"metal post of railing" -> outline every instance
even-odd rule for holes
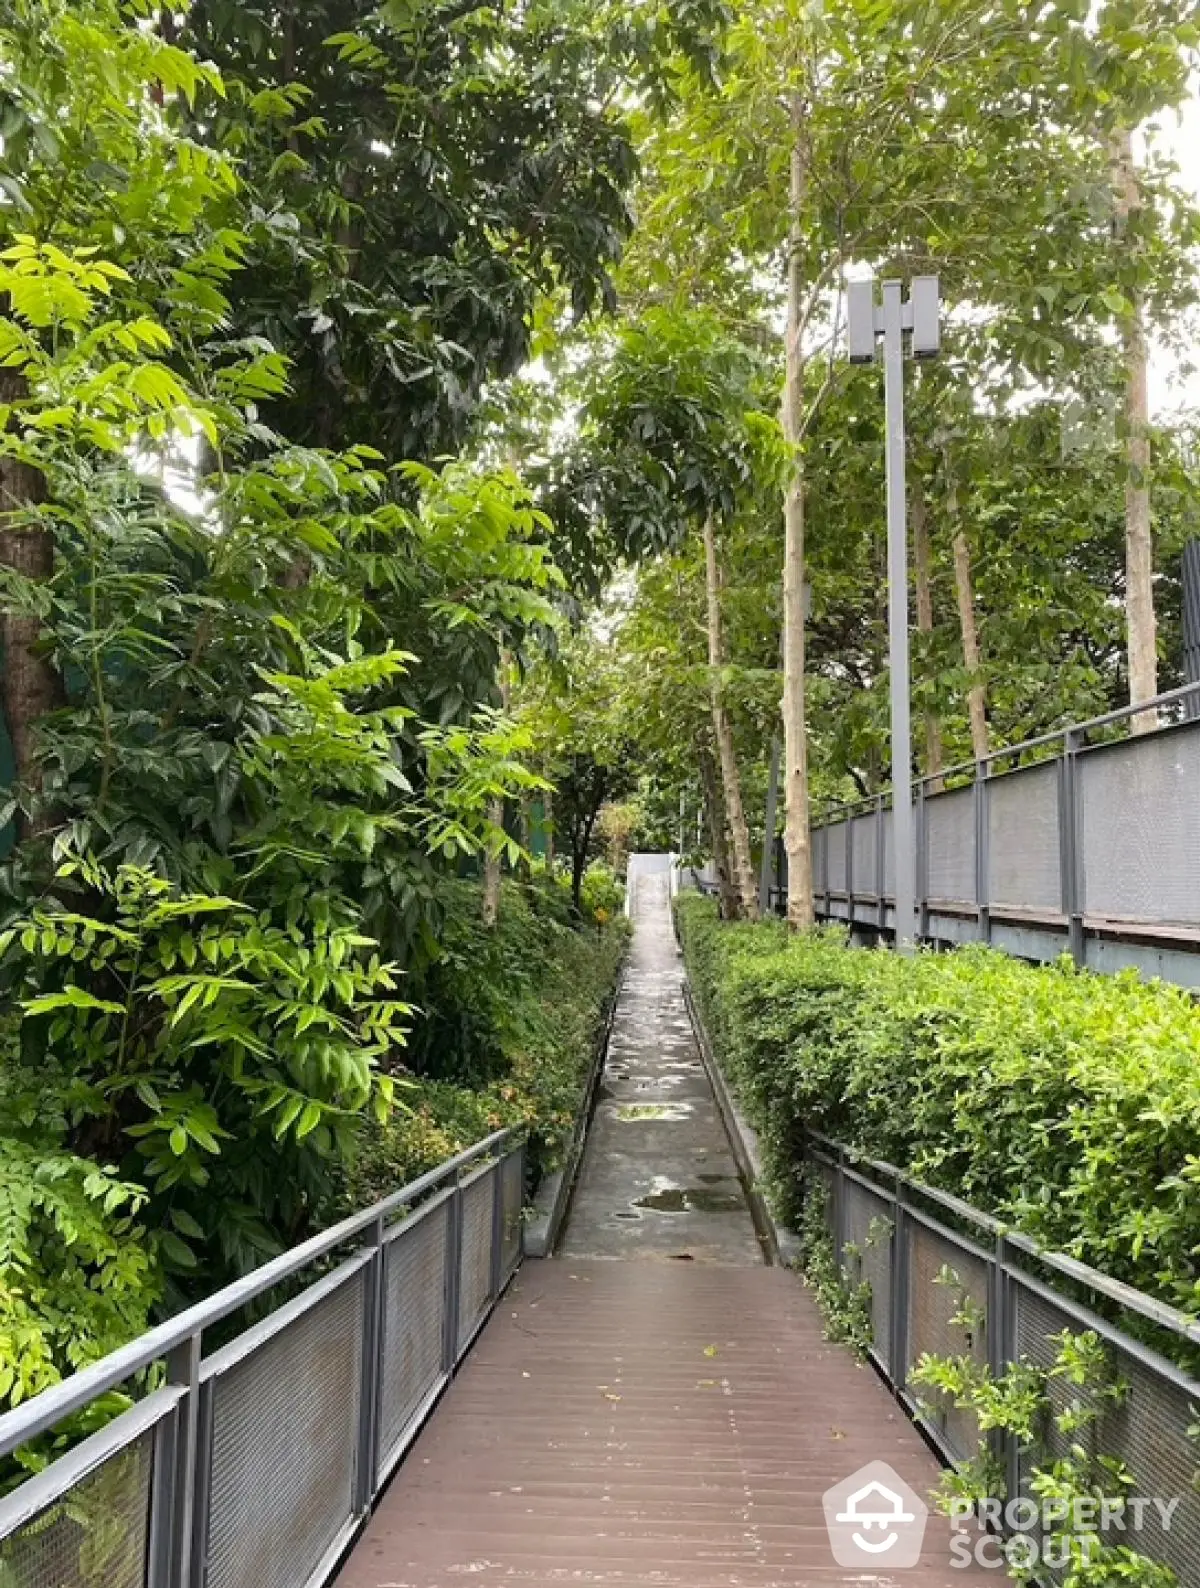
[[[1059,764],[1058,797],[1058,822],[1062,913],[1067,920],[1068,948],[1076,965],[1082,966],[1085,961],[1085,946],[1083,925],[1077,755],[1080,738],[1073,730],[1065,733],[1063,752]]]
[[[453,1372],[458,1358],[459,1310],[463,1216],[463,1199],[460,1175],[455,1171],[452,1193],[447,1202],[447,1220],[445,1291],[445,1334],[443,1346],[443,1369],[448,1374]]]
[[[988,943],[991,938],[991,915],[989,903],[989,763],[980,761],[977,765],[974,789],[974,827],[975,887],[978,918],[978,935],[981,942]]]
[[[519,1182],[520,1190],[518,1213],[518,1241],[516,1259],[517,1265],[524,1260],[524,1244],[525,1222],[523,1215],[525,1200],[526,1177],[528,1170],[528,1138],[522,1135],[518,1147],[520,1170]]]
[[[987,1272],[988,1287],[987,1310],[985,1322],[989,1370],[994,1381],[1002,1376],[1009,1364],[1007,1351],[1008,1339],[1006,1281],[1006,1242],[1003,1234],[999,1233],[994,1238],[993,1249]],[[1007,1473],[1013,1437],[1010,1430],[995,1428],[990,1431],[989,1442],[992,1456]]]
[[[878,925],[882,933],[886,923],[886,911],[884,899],[886,882],[885,871],[885,813],[884,796],[881,794],[876,797],[876,819],[875,842],[877,915]]]
[[[834,1192],[834,1242],[835,1258],[839,1271],[843,1265],[846,1220],[845,1213],[845,1179],[844,1175],[845,1149],[839,1146],[835,1155]]]
[[[385,1219],[381,1214],[367,1230],[367,1243],[371,1249],[371,1260],[363,1271],[363,1306],[357,1453],[355,1480],[355,1512],[361,1515],[369,1509],[373,1497],[378,1469],[378,1437],[384,1342],[385,1262]]]
[[[159,1428],[154,1442],[151,1516],[147,1568],[148,1588],[190,1588],[192,1573],[200,1420],[200,1370],[203,1338],[198,1331],[167,1355],[167,1383],[186,1387],[186,1393],[175,1412]]]
[[[908,1237],[905,1201],[905,1183],[902,1176],[897,1175],[894,1184],[893,1220],[890,1279],[891,1283],[890,1306],[891,1325],[890,1356],[890,1374],[893,1386],[898,1393],[904,1391],[907,1379],[908,1285]]]
[[[930,925],[929,894],[929,836],[926,785],[923,780],[917,784],[916,803],[916,884],[918,923],[918,936],[923,941],[928,941]]]
[[[853,928],[855,912],[854,907],[854,886],[855,882],[854,867],[854,835],[855,817],[850,815],[844,823],[844,844],[847,908],[847,916],[851,929]]]
[[[503,1285],[503,1229],[504,1217],[503,1194],[503,1180],[504,1158],[499,1158],[490,1173],[492,1196],[492,1207],[490,1259],[489,1296],[492,1301],[497,1300]]]

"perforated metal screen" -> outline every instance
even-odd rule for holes
[[[866,1282],[870,1287],[870,1305],[873,1343],[876,1354],[886,1367],[889,1363],[891,1324],[891,1278],[893,1205],[885,1195],[868,1190],[855,1182],[847,1180],[844,1184],[843,1229],[844,1233],[843,1264],[852,1283]]]
[[[524,1200],[524,1167],[521,1153],[513,1153],[504,1160],[501,1167],[502,1210],[501,1251],[502,1274],[506,1279],[520,1262],[522,1239],[522,1215]]]
[[[927,799],[925,806],[928,825],[928,895],[930,899],[971,904],[976,898],[975,863],[974,792],[970,787],[945,793]]]
[[[851,841],[853,848],[853,887],[856,896],[876,897],[877,891],[876,855],[877,851],[877,818],[875,812],[854,818],[851,824]]]
[[[71,1490],[68,1496],[0,1542],[0,1585],[4,1588],[146,1588],[153,1436],[151,1430],[114,1455]]]
[[[1188,925],[1200,924],[1200,821],[1197,816],[1200,781],[1200,723],[1158,735],[1099,747],[1080,755],[1078,765],[1084,908],[1091,916]]]
[[[213,1421],[206,1588],[302,1588],[353,1515],[365,1281],[361,1269],[249,1355],[211,1379]]]
[[[827,887],[831,892],[845,892],[847,880],[846,863],[848,824],[843,821],[826,828],[827,858]]]
[[[884,889],[886,897],[894,897],[895,889],[895,869],[894,811],[890,807],[885,810],[883,820],[884,872]]]
[[[912,1221],[908,1222],[908,1358],[910,1370],[922,1356],[968,1356],[982,1364],[987,1364],[988,1264],[929,1228]],[[978,1423],[972,1412],[958,1408],[941,1392],[922,1385],[919,1390],[920,1403],[928,1408],[929,1418],[956,1459],[967,1460],[976,1454],[979,1441]]]
[[[988,780],[988,901],[994,905],[1057,912],[1061,909],[1061,886],[1058,799],[1059,770],[1056,762],[1025,768]]]
[[[422,1403],[428,1397],[442,1375],[445,1341],[446,1261],[451,1203],[438,1205],[388,1243],[384,1250],[385,1273],[382,1354],[380,1381],[380,1461],[388,1463]]]
[[[494,1199],[498,1183],[498,1168],[490,1167],[467,1184],[463,1191],[463,1221],[460,1284],[458,1341],[460,1349],[465,1347],[487,1308],[491,1297],[491,1272]]]
[[[1067,1454],[1071,1443],[1085,1442],[1085,1446],[1126,1463],[1133,1481],[1130,1494],[1163,1501],[1178,1500],[1168,1528],[1164,1530],[1154,1506],[1147,1507],[1141,1531],[1106,1535],[1109,1543],[1129,1542],[1137,1551],[1170,1566],[1184,1585],[1200,1583],[1200,1497],[1194,1486],[1198,1455],[1187,1428],[1197,1421],[1197,1411],[1181,1388],[1118,1345],[1108,1345],[1115,1383],[1127,1387],[1116,1405],[1105,1404],[1098,1420],[1068,1436],[1048,1422],[1042,1431],[1042,1453],[1026,1452],[1021,1459],[1021,1491],[1028,1493],[1033,1465],[1046,1465]],[[1080,1324],[1044,1297],[1021,1285],[1015,1291],[1017,1353],[1043,1368],[1053,1365],[1059,1349],[1055,1339],[1065,1331],[1078,1336]],[[1095,1406],[1095,1396],[1055,1378],[1047,1387],[1056,1414],[1066,1410],[1073,1399]]]

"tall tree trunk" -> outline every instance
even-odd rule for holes
[[[1153,555],[1149,479],[1151,458],[1149,434],[1148,359],[1141,294],[1135,286],[1129,290],[1130,310],[1120,321],[1125,378],[1125,425],[1126,615],[1130,700],[1133,705],[1152,698],[1158,693],[1156,623],[1153,586]],[[1134,161],[1131,132],[1122,128],[1112,136],[1110,154],[1116,217],[1116,247],[1124,256],[1117,265],[1128,263],[1140,247],[1135,228],[1142,205],[1141,189]],[[1131,733],[1151,732],[1157,725],[1156,713],[1148,712],[1130,718]]]
[[[722,919],[737,919],[740,899],[733,880],[728,849],[726,822],[721,795],[716,759],[708,743],[702,740],[698,747],[699,768],[714,864],[716,870]]]
[[[804,103],[797,93],[791,100],[792,136],[785,381],[781,418],[784,436],[792,450],[784,504],[785,544],[783,578],[783,690],[785,845],[788,861],[788,924],[795,930],[814,925],[805,699],[805,504],[803,465],[800,452],[803,424],[804,382],[804,352],[802,344],[802,218],[808,178]]]
[[[545,861],[547,873],[552,876],[554,872],[555,856],[555,840],[553,794],[548,789],[543,796],[543,823],[545,850]]]
[[[15,763],[15,782],[37,797],[41,789],[41,771],[34,743],[38,721],[64,703],[62,680],[45,653],[44,638],[38,617],[6,607],[0,610],[0,644],[3,656],[3,676],[0,695]],[[0,542],[0,565],[25,580],[45,582],[54,572],[54,543],[51,531],[29,514],[46,500],[46,481],[39,469],[10,458],[0,457]],[[0,368],[0,405],[18,404],[28,397],[28,385],[22,372]],[[51,825],[47,813],[18,817],[19,838],[35,835]]]
[[[913,533],[917,620],[918,632],[927,637],[927,645],[934,628],[932,582],[932,555],[924,483],[919,477],[914,483],[911,496],[910,513]],[[925,746],[925,770],[931,781],[927,789],[932,793],[940,792],[943,785],[941,775],[944,764],[941,720],[935,708],[927,706],[924,712]]]
[[[981,674],[981,654],[972,580],[970,548],[958,512],[957,487],[951,474],[947,496],[947,513],[952,526],[956,595],[961,637],[964,665],[972,680],[968,689],[968,708],[973,755],[976,761],[981,761],[990,751],[990,739],[986,713],[986,689]]]
[[[720,605],[722,579],[717,557],[714,526],[710,517],[705,523],[703,532],[706,570],[707,630],[712,722],[719,758],[725,813],[731,840],[735,887],[741,904],[741,914],[748,920],[758,919],[758,895],[754,876],[750,840],[730,719],[724,704],[720,673],[725,661]]]

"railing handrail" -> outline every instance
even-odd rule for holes
[[[921,787],[953,777],[977,774],[980,767],[989,768],[997,762],[1020,756],[1029,751],[1065,741],[1072,736],[1082,736],[1115,723],[1178,703],[1200,692],[1200,680],[1161,693],[1137,704],[1128,704],[1097,716],[1060,727],[1010,746],[999,747],[978,758],[955,764],[937,771],[914,776],[913,787]],[[892,785],[887,785],[876,793],[852,800],[829,805],[813,824],[817,829],[834,825],[849,819],[849,813],[875,807],[881,799],[891,801]],[[1175,723],[1158,723],[1152,732],[1168,732],[1179,725]]]
[[[510,1126],[492,1134],[370,1206],[359,1211],[255,1269],[238,1280],[0,1416],[0,1457],[8,1454],[148,1366],[161,1359],[239,1309],[451,1177],[476,1160],[490,1155],[522,1134],[523,1126]]]
[[[809,1139],[829,1152],[841,1155],[843,1163],[863,1165],[975,1224],[992,1235],[1002,1235],[1006,1243],[1035,1258],[1046,1267],[1195,1344],[1200,1344],[1200,1320],[1170,1305],[1057,1250],[1045,1246],[1016,1227],[978,1209],[963,1199],[924,1183],[910,1173],[809,1128],[805,1132]]]

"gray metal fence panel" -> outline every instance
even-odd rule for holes
[[[1058,798],[1059,775],[1056,761],[1021,769],[988,780],[988,904],[1057,913],[1061,907],[1061,885]]]
[[[988,1361],[986,1322],[989,1303],[988,1263],[963,1248],[957,1241],[910,1218],[906,1223],[908,1235],[908,1315],[907,1338],[910,1369],[924,1356],[967,1356],[985,1366]],[[931,1424],[956,1460],[969,1460],[977,1451],[979,1440],[978,1422],[971,1411],[958,1408],[938,1391],[923,1387],[919,1396]]]
[[[501,1252],[502,1278],[507,1279],[520,1261],[522,1245],[522,1219],[524,1200],[524,1169],[523,1154],[519,1152],[509,1155],[503,1162],[501,1168],[502,1221],[501,1234]]]
[[[931,900],[961,903],[974,903],[976,895],[975,862],[975,798],[973,788],[964,788],[930,797],[926,802],[928,829],[928,893]]]
[[[884,868],[884,887],[886,896],[894,899],[895,887],[895,860],[894,815],[893,809],[889,806],[885,810],[883,820]]]
[[[1200,926],[1200,820],[1197,815],[1200,786],[1200,722],[1173,730],[1080,752],[1078,764],[1084,911],[1093,917]]]
[[[845,892],[847,881],[847,839],[849,824],[843,821],[835,823],[827,828],[827,888],[833,892]]]
[[[1188,1431],[1197,1420],[1197,1410],[1166,1373],[1155,1372],[1144,1359],[1110,1341],[1108,1347],[1116,1381],[1127,1388],[1117,1404],[1105,1405],[1098,1418],[1086,1428],[1066,1435],[1049,1422],[1040,1430],[1043,1464],[1067,1456],[1073,1442],[1124,1462],[1131,1473],[1133,1495],[1179,1500],[1168,1531],[1153,1524],[1153,1514],[1143,1530],[1108,1542],[1128,1542],[1140,1552],[1171,1566],[1183,1584],[1200,1583],[1200,1497],[1194,1486],[1197,1465],[1196,1446]],[[1080,1333],[1078,1318],[1058,1308],[1050,1298],[1018,1282],[1014,1291],[1016,1351],[1042,1369],[1052,1365],[1059,1351],[1057,1336]],[[1087,1393],[1061,1380],[1050,1380],[1049,1395],[1056,1415]],[[1020,1488],[1028,1494],[1036,1456],[1025,1450],[1020,1457]]]
[[[304,1588],[353,1518],[363,1336],[364,1276],[362,1268],[240,1361],[224,1369],[220,1352],[213,1360],[209,1391],[213,1398],[206,1588]]]
[[[889,1361],[891,1333],[891,1272],[894,1207],[886,1193],[870,1190],[855,1181],[847,1180],[844,1187],[843,1260],[853,1283],[866,1283],[870,1288],[870,1308],[873,1349],[886,1369]]]
[[[852,852],[854,892],[857,897],[875,897],[877,890],[876,856],[877,852],[877,816],[873,810],[866,814],[855,817],[850,824]]]
[[[114,1454],[70,1490],[69,1494],[0,1542],[0,1585],[4,1588],[146,1588],[154,1434],[151,1429]]]
[[[460,1273],[458,1332],[459,1350],[465,1348],[486,1311],[491,1298],[494,1203],[499,1177],[496,1167],[488,1167],[463,1185],[463,1228]]]
[[[415,1416],[442,1378],[446,1298],[445,1270],[451,1202],[441,1200],[387,1242],[384,1251],[383,1329],[380,1381],[380,1458],[383,1469],[390,1465]]]

